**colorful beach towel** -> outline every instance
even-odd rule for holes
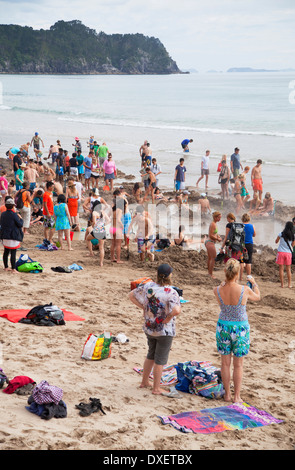
[[[13,323],[18,323],[20,319],[24,318],[30,310],[31,309],[18,309],[14,310],[1,310],[0,313],[0,317],[6,318],[8,320]],[[85,319],[80,317],[77,315],[69,311],[62,309],[61,310],[63,311],[64,315],[64,320],[67,321],[84,321]]]
[[[175,366],[177,365],[168,365],[163,368],[163,371],[160,384],[168,386],[176,383],[178,379],[177,378],[177,372]],[[134,370],[140,374],[142,374],[143,370],[142,368],[134,368]],[[150,378],[152,381],[153,377],[153,370],[150,375]]]
[[[174,364],[170,365],[164,366],[160,384],[163,385],[170,385],[175,384],[178,382],[178,378],[177,369],[178,364]],[[217,368],[213,366],[211,362],[207,361],[198,362],[198,361],[189,361],[185,363],[182,364],[188,364],[195,363],[201,365],[203,369],[210,373],[214,373],[217,369]],[[134,370],[140,374],[142,374],[143,370],[142,368],[136,368],[132,369]],[[152,381],[153,377],[153,370],[150,375],[150,378]],[[203,389],[207,387],[205,385],[204,387],[200,387],[200,389]]]
[[[205,434],[216,433],[228,430],[241,430],[260,427],[276,423],[282,423],[283,421],[275,418],[267,412],[260,410],[245,403],[236,403],[232,405],[215,408],[204,409],[200,411],[190,411],[168,416],[158,416],[161,420],[163,424],[169,424],[179,431],[185,433],[200,433]]]

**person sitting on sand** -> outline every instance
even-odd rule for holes
[[[138,204],[142,204],[143,200],[142,195],[142,191],[138,182],[136,182],[133,187],[132,192],[133,195],[135,199]]]
[[[47,165],[44,164],[40,167],[42,167],[44,171],[43,172],[39,170],[39,165],[38,168],[38,172],[40,175],[43,174],[43,180],[45,183],[49,181],[53,181],[55,179],[55,175],[56,175],[54,170]]]
[[[201,193],[201,196],[199,200],[198,201],[199,206],[200,204],[201,210],[201,215],[207,215],[211,213],[211,209],[209,200],[207,198],[207,194],[205,193]]]
[[[40,205],[33,203],[32,205],[32,209],[30,225],[32,226],[35,225],[43,225],[43,219],[44,221],[42,210],[40,206]]]
[[[186,235],[185,234],[185,227],[184,225],[180,225],[179,228],[178,238],[174,238],[174,245],[183,247],[184,248],[188,246],[188,244],[193,242],[193,240],[188,239]]]
[[[274,201],[269,192],[266,192],[264,198],[262,207],[259,208],[259,214],[262,216],[266,217],[272,215],[273,215],[274,207]]]
[[[91,225],[87,228],[85,238],[87,247],[89,251],[89,256],[94,256],[93,249],[93,245],[92,240],[98,240],[100,259],[100,266],[103,266],[104,257],[105,253],[104,249],[104,245],[106,238],[106,225],[110,222],[110,218],[107,215],[102,208],[102,204],[97,200],[93,206],[92,221]]]
[[[279,266],[279,275],[282,289],[284,286],[284,266],[286,266],[287,277],[288,281],[288,287],[291,288],[292,276],[291,270],[292,262],[292,254],[295,243],[294,234],[294,229],[293,222],[287,222],[283,231],[279,233],[275,241],[275,242],[279,244],[277,252],[276,262]]]
[[[247,300],[260,301],[260,292],[256,282],[252,276],[252,289],[247,286],[242,286],[238,284],[240,269],[240,264],[238,260],[230,259],[225,266],[225,280],[219,287],[215,287],[213,291],[220,306],[220,312],[216,329],[216,336],[217,350],[221,357],[221,375],[222,381],[225,391],[224,400],[228,402],[232,401],[230,389],[231,374],[230,370],[231,366],[231,362],[233,359],[234,402],[238,403],[242,402],[241,395],[241,390],[243,370],[243,363],[244,357],[248,354],[250,345],[250,328],[246,308]]]
[[[168,200],[161,192],[159,188],[157,187],[156,186],[154,193],[156,202],[157,201],[163,201],[167,202]]]
[[[259,208],[261,205],[261,199],[260,201],[258,192],[256,193],[254,193],[253,198],[250,202],[249,204],[249,208],[248,213],[253,216],[258,215],[259,213]]]
[[[165,389],[160,387],[163,368],[167,363],[172,343],[176,333],[175,324],[176,317],[181,313],[180,299],[179,295],[172,286],[172,267],[167,264],[161,264],[157,270],[157,282],[151,281],[141,285],[130,292],[129,299],[138,307],[144,311],[144,323],[143,328],[147,338],[148,344],[148,352],[144,362],[142,380],[139,388],[147,388],[152,387],[152,394],[157,395],[166,394]],[[153,370],[153,382],[151,385],[149,377]]]

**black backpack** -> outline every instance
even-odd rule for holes
[[[243,251],[245,244],[245,234],[244,225],[245,224],[233,222],[231,227],[226,244],[233,250],[238,252],[239,251]]]
[[[9,384],[9,381],[7,377],[3,371],[4,370],[0,368],[0,389],[2,389],[4,385],[5,384]]]
[[[22,209],[24,206],[23,197],[22,197],[24,190],[19,190],[15,196],[15,201],[17,210],[18,209]]]
[[[65,325],[64,317],[64,313],[59,308],[51,304],[40,305],[33,307],[27,314],[25,318],[18,321],[24,323],[34,324],[40,326],[46,326]]]

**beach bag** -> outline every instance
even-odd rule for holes
[[[27,255],[21,255],[16,263],[16,270],[20,272],[41,272],[44,270],[43,269],[42,265],[38,262],[34,261]]]
[[[183,290],[175,286],[170,286],[178,293],[179,297],[183,297]]]
[[[81,358],[88,360],[100,360],[108,358],[111,354],[111,350],[112,338],[110,334],[106,332],[98,336],[90,333],[84,345],[82,352]]]
[[[242,252],[245,245],[245,234],[244,225],[245,224],[233,222],[230,230],[226,244],[233,250],[237,252],[240,251]]]
[[[140,278],[136,280],[131,282],[131,289],[130,289],[131,291],[135,289],[141,285],[148,283],[146,282],[151,282],[152,280],[150,278],[146,277],[142,278]]]
[[[295,265],[295,250],[294,252],[292,248],[287,242],[289,249],[290,247],[290,250],[292,254],[292,265]]]
[[[21,272],[38,273],[43,271],[43,267],[42,266],[39,262],[33,261],[31,262],[25,263],[18,267],[17,270],[17,271]]]
[[[9,384],[9,382],[8,378],[3,371],[4,370],[0,368],[0,389],[2,389],[4,385],[5,384]]]

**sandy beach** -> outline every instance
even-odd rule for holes
[[[110,240],[106,242],[105,266],[99,267],[98,251],[93,259],[88,257],[84,239],[73,239],[73,251],[42,251],[35,246],[43,241],[43,227],[35,227],[25,236],[23,244],[31,258],[41,263],[44,269],[43,273],[7,273],[1,269],[0,274],[2,290],[1,309],[30,309],[37,305],[51,303],[82,317],[85,321],[68,321],[64,326],[44,327],[11,322],[1,317],[1,367],[10,379],[20,375],[28,376],[38,383],[44,380],[63,389],[63,399],[67,406],[67,418],[46,421],[27,411],[27,396],[1,393],[0,417],[4,424],[0,432],[0,450],[156,450],[160,451],[179,450],[294,450],[294,417],[293,400],[295,389],[294,325],[295,289],[280,288],[275,252],[272,247],[256,246],[252,271],[261,289],[261,302],[248,304],[247,310],[251,329],[251,343],[250,352],[244,363],[242,398],[246,403],[266,411],[284,422],[254,429],[208,434],[184,434],[161,422],[158,416],[221,406],[225,403],[221,400],[212,400],[183,392],[180,400],[152,394],[150,390],[139,388],[140,376],[133,368],[142,368],[147,349],[145,336],[142,330],[142,312],[129,301],[130,281],[147,276],[155,279],[158,264],[166,262],[172,265],[174,285],[183,290],[183,297],[190,302],[182,305],[182,311],[177,320],[177,332],[169,358],[169,364],[193,360],[209,361],[216,367],[220,367],[220,359],[216,349],[215,332],[219,309],[212,289],[223,280],[223,264],[215,265],[216,280],[212,280],[207,274],[207,251],[185,250],[175,246],[155,254],[155,261],[140,263],[135,243],[131,243],[129,261],[122,249],[122,266],[110,261]],[[81,358],[82,348],[90,332],[98,335],[109,331],[113,337],[123,332],[130,341],[123,344],[114,341],[110,357],[101,361],[87,361]],[[99,398],[106,414],[95,413],[87,417],[81,417],[75,405],[89,400],[89,396]],[[295,211],[278,203],[275,218],[283,225]],[[83,270],[66,273],[53,272],[50,267],[68,266],[74,263],[82,266]],[[128,193],[135,181],[126,175],[124,186]],[[202,234],[206,234],[211,218],[202,222]],[[191,201],[198,200],[199,194],[191,192]],[[224,206],[224,216],[230,210]]]

